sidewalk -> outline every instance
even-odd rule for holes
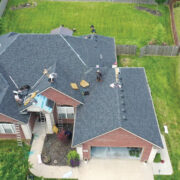
[[[161,159],[164,160],[164,163],[152,163],[153,173],[155,175],[170,175],[174,172],[173,171],[171,163],[168,152],[164,136],[162,134],[161,136],[162,140],[164,148],[165,149],[163,149],[160,151]]]

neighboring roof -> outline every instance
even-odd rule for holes
[[[30,92],[37,91],[38,89],[39,93],[50,87],[53,87],[64,94],[69,96],[80,102],[84,101],[80,91],[75,91],[70,87],[70,83],[74,82],[78,84],[82,79],[81,79],[84,72],[88,71],[89,67],[85,64],[91,64],[94,68],[99,61],[96,57],[100,57],[98,51],[94,51],[94,47],[97,43],[97,41],[90,39],[84,39],[81,37],[72,37],[59,35],[41,34],[23,34],[9,33],[0,37],[0,41],[1,45],[0,50],[0,66],[2,66],[7,75],[8,79],[10,75],[19,87],[27,84],[32,87],[35,83],[39,81],[36,85]],[[13,90],[17,90],[13,84],[8,90],[1,103],[2,109],[0,107],[0,113],[4,113],[12,117],[19,117],[19,112],[11,109],[18,109],[12,93]],[[107,43],[99,42],[98,49],[104,49],[104,54],[109,53],[111,57],[106,63],[106,59],[102,59],[103,63],[102,65],[111,67],[116,60],[115,51],[112,51],[112,48],[108,49],[110,47],[110,43],[114,48],[114,42],[113,38],[109,38],[103,37]],[[45,68],[47,69],[50,68],[49,72],[57,72],[57,77],[55,83],[51,84],[47,81],[47,77],[42,75]],[[89,53],[85,54],[82,50],[77,48],[78,47],[84,48],[86,52],[88,48],[89,52],[91,52],[93,59],[93,61],[90,57]],[[23,117],[18,119],[22,121],[26,122]],[[3,105],[9,103],[5,110]],[[18,110],[23,110],[24,108],[22,105]],[[4,75],[0,69],[0,73],[4,76]],[[9,80],[12,85],[12,81],[9,78]],[[82,61],[85,62],[83,65]]]
[[[103,76],[103,82],[96,82],[93,70],[88,74],[89,81],[91,85],[89,91],[90,95],[84,98],[84,104],[79,106],[77,109],[76,121],[75,121],[73,141],[73,146],[77,145],[101,135],[119,128],[123,128],[136,135],[142,138],[159,147],[163,147],[160,135],[158,124],[151,97],[148,84],[146,80],[146,76],[143,68],[120,68],[120,77],[122,82],[122,88],[111,88],[110,84],[116,81],[115,78],[115,73],[114,69],[106,68],[101,69]]]
[[[60,27],[52,30],[51,33],[52,34],[60,34],[68,36],[72,36],[73,35],[73,31],[71,29],[64,27],[60,26]]]

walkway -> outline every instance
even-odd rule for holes
[[[45,178],[61,178],[68,174],[70,175],[70,178],[78,178],[78,180],[100,180],[98,179],[109,180],[111,179],[116,180],[145,180],[143,179],[149,180],[153,180],[153,174],[151,165],[143,163],[137,160],[129,160],[107,159],[106,160],[100,159],[91,159],[88,163],[82,162],[80,167],[78,168],[73,168],[66,166],[51,166],[43,164],[38,162],[38,155],[40,155],[42,150],[45,137],[45,129],[40,123],[36,122],[35,126],[34,131],[35,136],[33,141],[29,158],[29,162],[32,164],[32,168],[30,170],[33,174],[37,176],[41,176]]]
[[[173,171],[171,163],[168,152],[164,136],[161,135],[162,140],[164,148],[165,149],[163,149],[160,151],[161,159],[164,160],[164,163],[154,163],[152,164],[153,172],[154,175],[170,175],[174,172]]]

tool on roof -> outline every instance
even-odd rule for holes
[[[79,89],[77,84],[75,83],[70,83],[72,89],[78,90]]]
[[[9,76],[9,77],[17,89],[19,89],[18,85],[17,85],[11,76]]]
[[[83,80],[81,80],[80,85],[80,86],[84,88],[89,87],[89,83],[87,81]]]
[[[24,99],[24,104],[25,106],[31,102],[32,102],[32,101],[36,95],[37,95],[38,91],[34,91],[36,92],[31,93],[26,97]]]
[[[115,68],[115,72],[116,82],[115,82],[111,84],[110,83],[110,87],[114,88],[117,87],[121,89],[121,91],[123,91],[122,86],[122,77],[121,79],[120,77],[120,69],[119,68]],[[120,82],[120,78],[121,80]]]

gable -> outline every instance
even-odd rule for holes
[[[53,101],[58,105],[67,105],[74,106],[74,107],[78,106],[81,102],[78,101],[68,96],[53,88],[49,88],[47,89],[41,93],[42,95],[47,97],[49,99]]]

